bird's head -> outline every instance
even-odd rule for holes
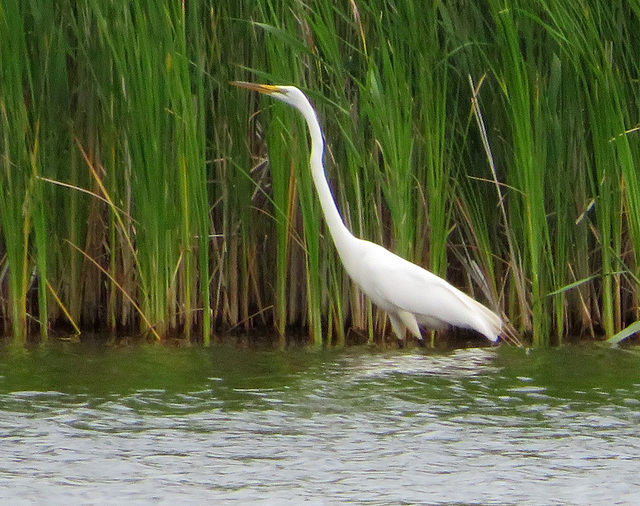
[[[297,107],[303,102],[307,100],[302,91],[293,86],[288,86],[270,85],[238,81],[234,81],[229,84],[265,94],[295,107]]]

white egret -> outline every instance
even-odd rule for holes
[[[404,340],[407,329],[422,342],[420,326],[436,330],[443,330],[451,326],[473,329],[493,342],[497,341],[502,329],[502,321],[499,316],[440,277],[400,257],[377,244],[355,237],[348,229],[341,218],[326,178],[323,162],[324,142],[316,112],[303,92],[294,86],[277,86],[235,81],[230,84],[269,95],[296,108],[305,118],[311,138],[310,164],[312,175],[327,225],[345,269],[351,278],[374,303],[388,314],[393,330],[400,341]]]

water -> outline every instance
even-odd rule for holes
[[[110,347],[81,344],[53,344],[35,349],[0,349],[0,502],[63,504],[175,503],[190,504],[221,502],[280,504],[334,504],[344,502],[383,504],[413,503],[432,504],[636,504],[640,495],[640,353],[636,350],[577,347],[528,353],[510,348],[462,350],[445,354],[418,350],[378,352],[364,348],[335,351],[256,351],[223,347],[178,349],[159,346]]]

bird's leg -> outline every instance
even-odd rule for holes
[[[388,314],[389,319],[391,323],[392,328],[398,340],[398,344],[400,348],[404,348],[406,344],[406,328],[400,319],[394,315]]]
[[[423,347],[425,343],[415,316],[413,314],[403,310],[399,310],[398,313],[398,317],[401,321],[404,327],[406,327],[413,336],[418,340],[419,346]]]

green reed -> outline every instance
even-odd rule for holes
[[[260,2],[140,0],[124,5],[108,1],[21,2],[6,0],[0,7],[0,284],[3,330],[23,340],[31,327],[46,338],[48,329],[109,329],[113,332],[150,330],[161,338],[176,332],[208,344],[210,332],[272,327],[284,344],[287,331],[305,329],[314,344],[345,342],[349,328],[371,340],[388,331],[386,316],[371,306],[346,277],[325,226],[308,167],[308,138],[303,120],[287,106],[228,86],[233,79],[300,85],[315,104],[326,136],[326,174],[344,220],[357,236],[376,241],[445,277],[503,314],[538,346],[559,343],[570,334],[611,336],[638,319],[640,219],[638,58],[639,4],[594,0],[578,3],[543,0],[432,2]]]
[[[14,334],[18,336],[26,332],[26,299],[28,276],[27,252],[29,232],[30,210],[27,206],[27,190],[31,176],[29,158],[34,146],[32,124],[29,120],[24,98],[23,82],[32,90],[33,86],[29,66],[22,64],[27,54],[24,20],[19,8],[19,2],[8,2],[0,12],[0,26],[1,38],[0,47],[2,62],[0,73],[2,80],[2,96],[0,100],[0,119],[2,127],[2,187],[0,193],[0,218],[2,222],[5,261],[4,270],[9,279],[9,303],[4,305],[5,318],[11,318]]]

